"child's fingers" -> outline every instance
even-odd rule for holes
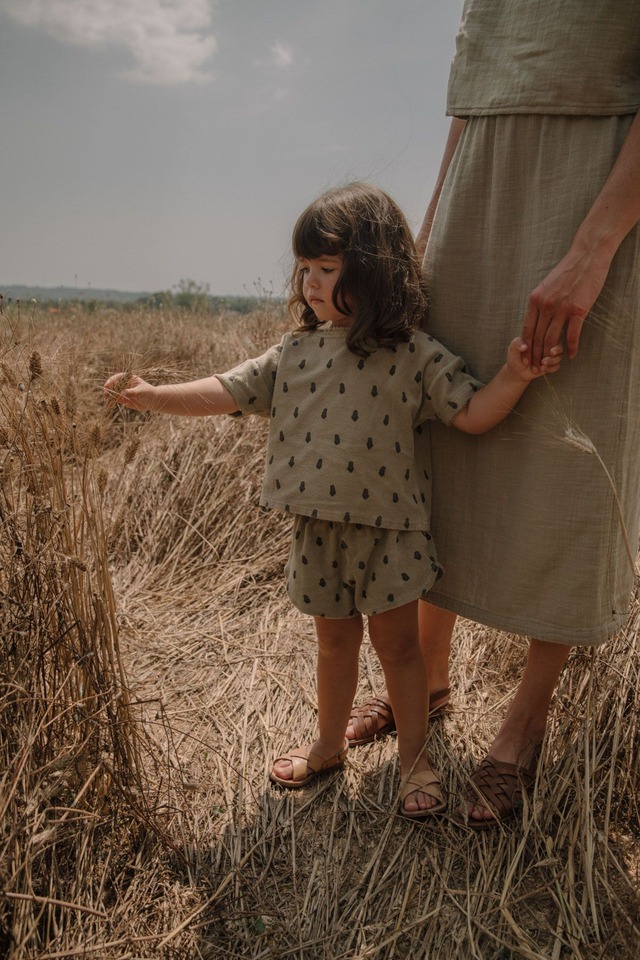
[[[560,368],[562,355],[564,351],[562,344],[558,343],[549,349],[548,354],[543,357],[537,370],[530,370],[534,378],[551,373],[555,373]],[[530,363],[527,344],[521,337],[517,337],[512,341],[511,346],[519,355],[520,362],[524,368],[528,368]]]
[[[542,359],[541,364],[541,371],[543,374],[554,373],[560,369],[561,365],[561,356],[547,356]]]
[[[529,365],[528,350],[526,343],[520,336],[516,336],[509,345],[508,353],[514,363],[521,364],[526,367]]]
[[[117,403],[129,406],[133,402],[132,390],[140,382],[138,378],[129,374],[123,373],[118,373],[108,378],[103,387],[103,397],[107,406],[112,406]]]

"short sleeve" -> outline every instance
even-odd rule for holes
[[[432,419],[438,419],[448,426],[457,414],[467,405],[471,397],[484,384],[469,373],[463,359],[453,354],[445,347],[433,338],[427,336],[428,346],[422,359],[423,401],[416,418],[416,424]]]
[[[241,414],[257,414],[268,415],[271,410],[273,395],[279,360],[282,352],[282,342],[268,350],[258,358],[247,360],[226,372],[216,376],[233,397]]]

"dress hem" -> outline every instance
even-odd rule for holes
[[[565,628],[546,623],[534,625],[514,617],[501,616],[441,594],[436,591],[430,591],[428,602],[436,606],[493,629],[550,642],[572,646],[593,647],[602,645],[621,631],[628,618],[628,611],[622,614],[617,614],[607,623],[594,628]]]
[[[640,104],[594,106],[584,105],[566,106],[536,105],[531,103],[521,104],[486,106],[462,105],[449,104],[446,110],[447,116],[465,119],[475,116],[491,116],[520,114],[531,115],[554,115],[584,117],[584,116],[599,117],[624,116],[638,113],[640,109]]]

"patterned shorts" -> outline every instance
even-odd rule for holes
[[[288,596],[298,609],[315,617],[342,618],[379,613],[421,598],[426,599],[433,584],[444,573],[438,562],[431,535],[426,531],[388,530],[365,525],[322,520],[296,515],[294,519],[293,539],[285,573]]]

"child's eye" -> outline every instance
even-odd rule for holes
[[[336,268],[332,267],[322,267],[322,272],[326,274],[330,274],[334,272]]]

